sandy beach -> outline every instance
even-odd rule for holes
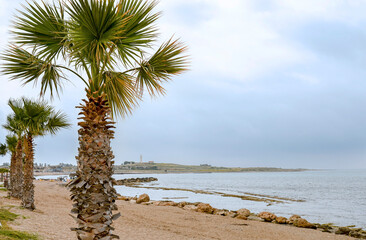
[[[238,219],[189,211],[176,207],[157,206],[149,205],[147,206],[119,200],[117,204],[122,215],[115,223],[116,233],[123,239],[134,240],[147,239],[151,240],[192,239],[223,239],[242,240],[246,239],[255,240],[281,240],[285,239],[298,240],[331,240],[352,239],[354,238],[344,236],[331,234],[309,229],[303,229],[275,224]],[[74,220],[69,215],[72,202],[69,199],[69,193],[66,188],[59,185],[55,182],[35,181],[36,210],[32,212],[14,206],[11,211],[24,216],[18,218],[15,222],[9,223],[13,229],[35,233],[45,240],[67,240],[76,239],[75,233],[70,231],[70,228],[75,226]],[[6,192],[1,192],[1,206],[8,206],[10,205],[19,206],[21,201],[17,200],[4,198]]]

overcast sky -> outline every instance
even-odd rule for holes
[[[188,44],[192,62],[191,71],[175,79],[167,85],[167,96],[152,100],[147,97],[133,115],[125,119],[119,119],[113,146],[117,164],[127,161],[138,161],[141,153],[145,161],[168,162],[187,164],[199,164],[206,163],[214,165],[247,167],[252,166],[295,168],[366,168],[366,2],[362,0],[309,0],[305,1],[281,0],[161,0],[157,8],[165,13],[160,20],[161,40],[165,40],[174,34]],[[62,131],[56,136],[36,139],[36,162],[54,164],[62,162],[75,164],[77,151],[77,105],[84,96],[83,85],[70,74],[71,83],[66,83],[61,99],[53,101],[53,105],[67,113],[73,124],[71,129]],[[7,101],[10,97],[37,96],[39,88],[22,87],[19,81],[8,82],[7,77],[1,76],[0,101],[0,121],[2,125],[8,113]],[[10,20],[23,0],[0,0],[0,50],[4,49],[8,41]],[[4,142],[6,132],[0,128],[0,142]],[[9,156],[0,157],[0,163],[9,161]]]

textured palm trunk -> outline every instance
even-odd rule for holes
[[[15,170],[16,158],[16,154],[14,151],[11,155],[10,170],[10,185],[8,181],[8,187],[7,187],[10,192],[10,196],[11,194],[12,196],[11,191],[12,193],[11,188],[11,184],[13,184],[15,176],[14,177]]]
[[[22,141],[20,138],[17,143],[15,157],[14,166],[14,170],[13,179],[11,179],[11,196],[19,199],[22,197],[22,193],[23,173],[23,147]]]
[[[34,194],[33,175],[33,171],[34,153],[33,140],[32,136],[28,135],[26,139],[26,145],[24,169],[24,176],[22,190],[22,206],[27,209],[31,210],[35,210],[34,199]]]
[[[76,158],[78,161],[77,177],[68,185],[71,192],[71,198],[74,202],[72,212],[76,215],[75,219],[79,227],[71,229],[77,232],[77,238],[81,240],[89,240],[100,239],[107,240],[120,237],[112,234],[113,227],[111,226],[113,221],[119,217],[119,214],[112,215],[112,211],[117,209],[115,202],[117,195],[112,182],[113,167],[114,161],[111,160],[114,158],[110,144],[111,140],[114,136],[114,131],[110,130],[114,127],[110,115],[111,110],[104,96],[98,97],[89,97],[88,100],[82,100],[86,103],[80,106],[81,110],[80,114],[82,121],[78,124],[80,127],[79,132],[79,153]]]

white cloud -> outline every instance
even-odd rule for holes
[[[178,22],[174,19],[176,14],[164,14],[162,21],[162,30],[164,34],[169,33],[176,33],[188,44],[193,61],[193,71],[199,72],[203,76],[211,77],[216,75],[238,80],[243,81],[249,80],[276,69],[292,64],[308,60],[312,55],[297,47],[278,32],[271,22],[271,17],[277,13],[266,13],[253,11],[250,1],[241,1],[237,0],[225,1],[204,1],[192,0],[190,1],[162,1],[162,8],[166,12],[179,11],[179,6],[191,2],[190,6],[194,7],[194,3],[203,2],[210,6],[210,10],[205,19],[193,25],[187,25],[184,21]],[[192,9],[192,11],[197,11],[197,9]]]

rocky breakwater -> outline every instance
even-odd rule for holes
[[[126,185],[130,186],[133,185],[137,185],[141,183],[144,183],[158,181],[158,179],[153,177],[148,177],[144,178],[129,178],[125,179],[115,180],[114,185]]]

